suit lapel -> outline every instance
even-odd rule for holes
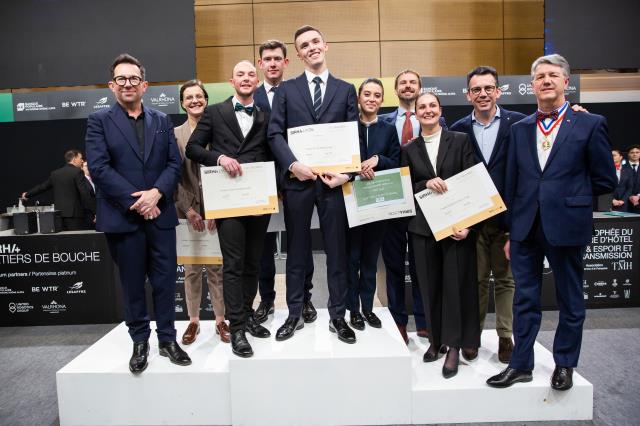
[[[308,82],[306,78],[306,74],[304,73],[298,77],[294,81],[295,85],[299,91],[302,99],[307,107],[310,114],[316,122],[315,113],[312,101]]]
[[[324,112],[328,107],[336,92],[338,83],[336,79],[330,74],[329,75],[326,84],[325,94],[322,100],[322,104],[318,113],[318,117],[321,117]]]
[[[537,149],[537,131],[536,127],[537,123],[535,114],[529,116],[522,120],[525,125],[523,130],[526,135],[525,141],[526,140],[533,160],[534,166],[540,175],[542,174],[542,170],[540,166]],[[512,143],[518,143],[516,138]]]
[[[258,129],[262,128],[263,123],[265,119],[265,113],[261,110],[259,108],[255,108],[253,114],[254,120],[253,118],[253,123],[251,128],[244,139],[239,150],[239,151],[243,148],[245,143],[251,139]],[[253,106],[255,107],[255,101]]]
[[[156,131],[157,124],[156,121],[156,115],[149,109],[145,109],[145,114],[144,123],[145,127],[144,132],[144,162],[146,162],[148,158],[153,147]]]
[[[449,150],[450,144],[451,146],[450,140],[453,136],[447,131],[442,129],[442,132],[438,150],[436,165],[436,172],[441,170],[443,162]]]
[[[229,98],[228,100],[220,104],[220,113],[224,121],[230,130],[236,138],[239,146],[241,145],[244,139],[243,135],[236,116],[234,106],[232,103],[232,98]]]
[[[139,150],[139,146],[135,132],[133,128],[129,122],[127,117],[124,111],[120,105],[116,104],[111,108],[110,112],[110,116],[125,138],[135,153],[141,161],[143,160],[140,154]]]
[[[434,170],[426,148],[426,144],[424,140],[420,134],[414,143],[420,154],[420,158],[424,159],[426,167],[429,172],[433,177],[437,176]]]
[[[567,107],[567,111],[563,120],[564,121],[560,123],[560,127],[557,134],[552,147],[548,158],[545,165],[545,170],[547,169],[550,163],[556,155],[557,151],[561,148],[561,146],[566,140],[567,136],[570,132],[575,122],[578,118],[577,114],[569,107]]]
[[[485,160],[476,138],[473,125],[472,115],[470,113],[465,119],[463,123],[465,133],[468,134],[473,144],[475,155],[479,158],[486,164]]]

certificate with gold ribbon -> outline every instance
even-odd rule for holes
[[[201,232],[195,230],[189,222],[185,219],[179,219],[180,224],[176,227],[177,259],[177,264],[222,264],[222,256],[217,231],[217,229],[210,231],[205,226],[205,230]]]
[[[404,167],[376,172],[373,180],[362,179],[358,176],[354,181],[345,183],[342,187],[348,221],[350,228],[368,223],[389,219],[415,215],[415,207],[409,169],[408,167]]]
[[[206,219],[211,219],[278,213],[278,203],[274,162],[241,163],[242,171],[242,176],[231,177],[221,166],[207,167],[201,167],[200,171],[201,175],[203,198]]]
[[[338,173],[359,172],[361,168],[358,128],[358,122],[351,122],[329,123],[303,126],[288,129],[288,144],[297,161],[310,167],[317,173],[330,171]]]
[[[448,190],[445,194],[439,194],[428,188],[414,195],[437,241],[441,240],[452,235],[457,230],[467,228],[493,216],[506,211],[506,207],[483,163],[480,163],[445,180]]]

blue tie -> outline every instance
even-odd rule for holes
[[[322,95],[321,88],[320,83],[321,85],[322,79],[317,76],[312,80],[315,84],[313,100],[313,106],[315,113],[316,117],[318,117],[320,108],[321,108],[322,102]]]

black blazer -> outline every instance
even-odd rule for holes
[[[268,96],[263,83],[256,90],[254,94],[254,104],[267,113],[271,113],[271,107],[268,100]]]
[[[47,180],[27,191],[26,198],[31,198],[50,189],[53,189],[55,208],[61,211],[61,216],[66,218],[69,217],[81,218],[85,216],[85,209],[89,211],[92,215],[95,215],[96,207],[95,198],[91,196],[86,179],[81,169],[68,163],[62,167],[53,171]]]
[[[187,143],[185,153],[187,158],[206,166],[216,166],[219,155],[225,155],[235,159],[240,163],[271,161],[272,157],[266,138],[266,132],[269,119],[268,114],[256,107],[253,112],[254,122],[245,139],[242,134],[232,103],[231,98],[223,102],[207,107],[202,117]]]
[[[468,135],[464,133],[449,131],[443,128],[436,163],[437,175],[434,171],[426,149],[424,140],[421,135],[403,147],[401,159],[401,166],[409,166],[414,194],[426,190],[426,182],[431,179],[437,177],[444,179],[451,177],[476,164],[472,143]],[[425,236],[431,236],[432,232],[427,223],[423,213],[418,204],[416,203],[417,214],[409,220],[408,230],[413,233]]]

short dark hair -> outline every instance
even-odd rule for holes
[[[186,112],[186,111],[182,105],[184,92],[187,88],[194,87],[200,87],[203,92],[204,96],[208,103],[208,94],[203,84],[200,80],[194,79],[193,79],[184,83],[181,87],[179,93],[180,105],[182,109]]]
[[[441,104],[441,102],[439,97],[435,92],[429,91],[422,91],[418,96],[415,101],[414,107],[418,105],[417,104],[421,97],[425,96],[426,95],[430,95],[434,97],[437,101],[439,107],[443,106]]]
[[[130,64],[134,65],[138,67],[140,71],[142,80],[145,81],[145,68],[138,59],[127,53],[124,53],[117,56],[114,60],[112,64],[110,69],[111,77],[115,77],[114,75],[114,71],[117,66],[123,63]]]
[[[615,152],[619,154],[618,155],[622,156],[622,153],[620,149],[615,148],[615,149],[610,150],[613,152],[611,153]]]
[[[364,85],[368,84],[369,83],[373,83],[379,85],[382,89],[382,94],[384,98],[384,87],[383,83],[379,79],[371,77],[364,80],[359,87],[358,92],[358,96],[360,95],[363,89]]]
[[[467,86],[469,86],[471,78],[477,75],[492,75],[496,81],[496,85],[498,85],[498,74],[495,68],[488,66],[478,66],[470,71],[467,75]]]
[[[69,163],[79,155],[82,155],[81,151],[80,151],[76,149],[72,149],[65,152],[64,155],[65,162]]]
[[[259,57],[262,58],[262,55],[264,50],[274,50],[279,48],[282,50],[284,58],[288,57],[287,56],[287,49],[285,44],[278,40],[272,39],[266,41],[259,46]]]
[[[396,75],[395,81],[394,84],[394,88],[397,89],[398,83],[399,80],[401,76],[408,73],[413,74],[417,77],[419,86],[419,88],[422,88],[421,76],[418,72],[412,69],[404,69]]]
[[[293,38],[296,49],[297,51],[297,46],[296,41],[298,37],[304,33],[311,31],[315,31],[318,32],[323,40],[324,42],[324,36],[321,31],[314,27],[310,25],[304,25],[296,30],[294,34],[294,38]]]
[[[627,152],[628,152],[633,149],[640,149],[640,145],[636,144],[635,144],[633,145],[632,145],[627,148]]]

